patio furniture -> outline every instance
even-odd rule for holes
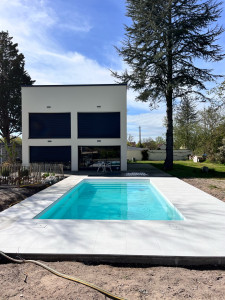
[[[98,162],[98,167],[97,172],[99,172],[102,168],[102,172],[105,172],[106,170],[106,166],[105,162],[101,161]]]
[[[105,170],[107,170],[107,167],[112,173],[111,162],[107,162],[105,166]]]

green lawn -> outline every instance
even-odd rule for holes
[[[168,171],[168,173],[179,178],[218,178],[225,179],[225,164],[212,163],[207,161],[205,162],[199,163],[195,163],[192,161],[174,161],[174,167],[172,171]],[[163,167],[164,161],[139,161],[136,163],[147,164],[151,164],[156,167],[162,170],[163,170]],[[202,172],[201,167],[205,166],[209,168],[209,172],[207,173]]]

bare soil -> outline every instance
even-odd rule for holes
[[[225,269],[216,269],[212,270],[202,269],[192,269],[169,267],[131,267],[104,265],[94,265],[75,262],[64,262],[47,262],[46,264],[60,272],[88,281],[105,289],[118,296],[128,299],[136,300],[153,299],[224,299],[225,289]],[[84,300],[95,299],[109,299],[96,291],[88,287],[58,277],[36,265],[28,264],[0,263],[0,300],[13,299],[61,299],[59,300],[68,299]],[[225,180],[207,179],[184,179],[184,181],[197,187],[209,193],[225,202]],[[0,189],[0,211],[38,191],[37,190],[13,188],[9,189]]]
[[[47,264],[61,272],[80,278],[97,285],[109,291],[117,296],[132,300],[141,299],[180,299],[224,299],[225,289],[225,270],[197,270],[181,268],[163,267],[133,268],[135,267],[118,267],[107,265],[86,265],[82,263],[74,262],[48,262]],[[70,299],[82,300],[95,299],[110,299],[90,288],[74,282],[58,277],[36,265],[30,264],[25,264],[19,265],[10,263],[0,265],[0,300],[11,299],[53,299],[57,300]]]
[[[225,202],[225,180],[221,179],[222,180],[217,179],[213,179],[197,178],[185,178],[181,180],[183,180],[188,183],[204,191],[204,192],[208,193],[221,200]]]
[[[38,186],[34,187],[36,188],[28,188],[10,187],[11,186],[5,187],[7,186],[1,187],[0,185],[0,212],[16,204],[30,196],[38,192],[44,188],[46,187],[42,185]]]

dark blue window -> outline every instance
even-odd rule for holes
[[[39,162],[48,163],[69,163],[71,160],[71,147],[69,146],[30,146],[30,163],[41,163]]]
[[[70,113],[30,113],[29,116],[29,138],[71,138],[71,118]]]
[[[78,138],[120,138],[120,112],[112,112],[110,113],[78,113]]]

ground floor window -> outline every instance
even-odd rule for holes
[[[78,160],[79,170],[87,169],[100,170],[120,170],[121,160],[120,156],[121,153],[120,146],[79,146],[78,149]]]
[[[70,169],[71,165],[71,146],[30,146],[30,163],[63,163],[65,169]]]

